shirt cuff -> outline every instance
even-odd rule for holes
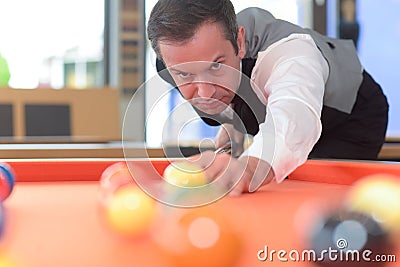
[[[299,166],[305,162],[307,158],[302,156],[296,151],[291,151],[285,144],[283,136],[272,134],[274,133],[263,133],[260,131],[255,137],[254,135],[254,140],[247,150],[242,153],[241,157],[248,156],[259,158],[269,163],[273,170],[275,175],[275,179],[278,183],[282,182],[285,178]]]

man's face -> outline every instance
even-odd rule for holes
[[[184,43],[172,42],[166,42],[160,41],[159,46],[161,55],[168,69],[184,98],[190,101],[190,103],[200,110],[211,115],[220,113],[230,104],[240,83],[240,61],[245,56],[244,41],[244,29],[240,28],[238,34],[239,53],[236,55],[233,47],[230,41],[225,39],[223,32],[219,24],[215,23],[204,23],[195,34],[192,39]]]

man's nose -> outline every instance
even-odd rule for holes
[[[216,90],[214,85],[209,83],[196,83],[197,91],[197,93],[199,97],[208,98],[212,98]]]

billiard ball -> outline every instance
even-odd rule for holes
[[[171,211],[163,214],[163,219],[158,221],[163,223],[158,227],[154,227],[152,234],[153,239],[160,250],[160,255],[163,255],[170,264],[175,267],[185,267],[189,266],[194,267],[231,267],[235,266],[240,258],[242,249],[242,240],[241,235],[226,213],[222,210],[213,206],[204,206],[190,209],[174,208],[170,207]]]
[[[12,191],[14,186],[15,180],[15,174],[12,168],[8,164],[4,163],[0,163],[0,201],[4,201],[7,197],[8,198]]]
[[[163,186],[163,194],[164,194],[162,202],[173,206],[184,207],[193,207],[200,206],[214,202],[224,196],[227,192],[226,188],[219,183],[210,183],[202,167],[194,163],[187,161],[176,161],[167,166],[163,173],[163,177],[166,182]]]
[[[102,172],[100,180],[100,185],[105,188],[116,188],[120,186],[121,185],[129,183],[133,183],[134,181],[127,165],[125,162],[118,162],[109,166]]]
[[[0,266],[3,267],[16,267],[21,266],[19,261],[17,265],[17,263],[16,261],[4,253],[1,253],[0,256]]]
[[[176,186],[183,187],[197,187],[202,186],[208,183],[204,172],[202,168],[198,165],[194,163],[187,161],[176,161],[178,162],[173,162],[164,170],[163,175],[164,179],[169,183]]]
[[[332,213],[314,224],[313,230],[309,233],[308,246],[315,254],[314,262],[321,266],[381,266],[385,265],[374,261],[374,255],[388,255],[392,253],[394,248],[390,235],[380,225],[380,224],[367,214],[352,211],[340,210]]]
[[[102,205],[106,205],[115,190],[122,186],[126,184],[134,184],[134,180],[126,163],[124,162],[118,162],[111,165],[105,169],[102,173],[100,178],[99,193],[99,200]]]
[[[119,235],[126,237],[138,237],[146,235],[153,224],[156,217],[156,201],[149,196],[137,186],[133,184],[127,184],[121,186],[115,190],[103,210],[105,220],[110,229]]]
[[[388,230],[392,231],[396,231],[400,230],[400,177],[384,174],[376,174],[365,177],[354,184],[348,193],[346,201],[346,205],[349,210],[358,211],[368,213],[378,221]]]

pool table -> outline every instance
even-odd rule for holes
[[[16,182],[13,192],[4,202],[4,223],[0,251],[22,267],[66,266],[71,267],[109,267],[114,266],[171,267],[159,254],[151,239],[146,236],[136,240],[131,240],[115,237],[102,221],[99,210],[98,194],[99,178],[106,166],[125,159],[36,159],[28,160],[3,160],[9,163],[16,173]],[[270,249],[291,251],[303,249],[305,225],[298,219],[312,209],[331,209],[340,205],[352,183],[366,175],[374,173],[390,173],[400,176],[400,163],[378,162],[309,160],[279,185],[274,182],[261,188],[255,193],[242,195],[238,197],[226,197],[221,200],[222,205],[232,210],[235,221],[241,226],[244,245],[237,267],[274,266],[313,266],[312,262],[285,262],[275,259],[271,261],[260,261],[257,257],[258,252],[266,247]],[[161,173],[169,161],[161,159],[151,159],[151,164]],[[400,262],[400,251],[399,248],[393,253]],[[398,266],[399,262],[387,264],[391,267]],[[140,165],[141,159],[131,159]]]

